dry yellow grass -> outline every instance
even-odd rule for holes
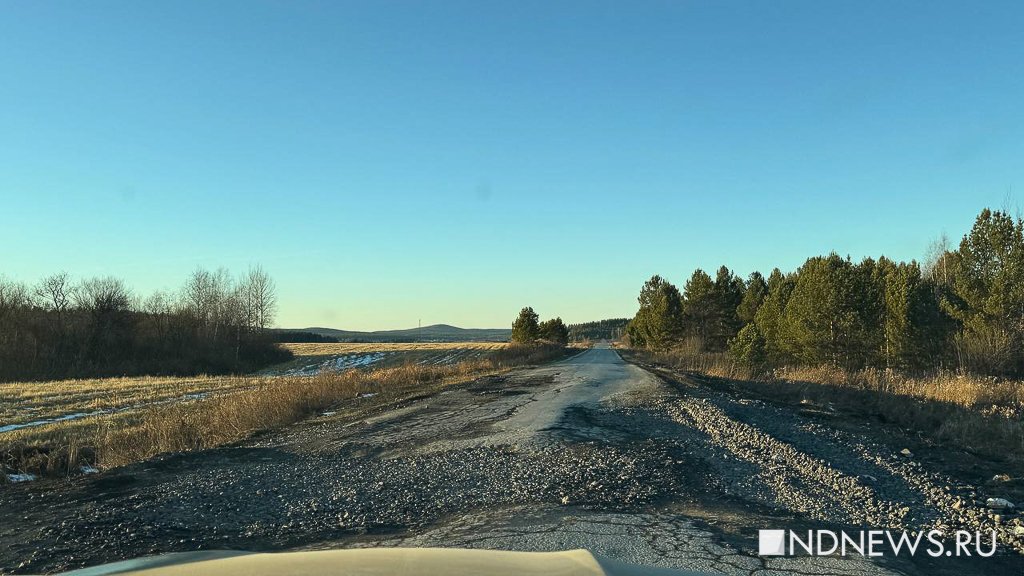
[[[438,365],[407,364],[396,367],[367,370],[327,371],[313,377],[301,376],[258,378],[145,378],[90,380],[6,385],[11,399],[18,399],[23,407],[33,402],[55,413],[66,414],[81,410],[84,405],[98,406],[104,392],[134,399],[137,409],[109,413],[0,433],[0,470],[50,474],[65,473],[83,465],[115,466],[138,461],[163,452],[201,449],[237,441],[259,431],[279,427],[345,403],[364,393],[373,393],[376,402],[433,389],[486,373],[500,372],[516,366],[544,362],[564,356],[564,347],[548,346],[501,346],[482,357],[452,364]],[[216,392],[200,399],[182,398],[182,390],[200,390]],[[154,398],[178,400],[154,404]],[[54,386],[53,394],[47,394],[46,385]]]
[[[123,410],[135,406],[186,398],[191,395],[213,393],[253,386],[258,379],[243,377],[199,377],[153,377],[107,378],[37,382],[0,383],[0,427],[9,425],[49,419],[76,413],[86,413]]]
[[[297,356],[317,356],[338,355],[356,353],[430,351],[461,350],[473,350],[488,351],[497,350],[510,346],[504,342],[419,342],[415,343],[287,343],[280,345]]]
[[[40,421],[81,413],[113,412],[145,407],[147,405],[187,399],[192,396],[218,393],[254,387],[262,383],[262,377],[198,376],[194,377],[146,377],[104,378],[52,381],[0,383],[0,427]],[[327,356],[360,353],[387,352],[406,352],[410,353],[472,350],[482,356],[489,352],[506,348],[508,343],[469,342],[465,343],[416,343],[402,344],[336,343],[286,344],[297,356]],[[401,360],[392,360],[389,365],[401,364]]]
[[[828,366],[812,368],[786,368],[775,371],[772,378],[779,380],[814,382],[887,394],[949,403],[971,408],[982,408],[992,406],[1015,407],[1024,406],[1024,382],[983,377],[944,372],[922,376],[910,376],[896,372],[874,369],[850,372]]]

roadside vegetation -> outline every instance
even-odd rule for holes
[[[537,342],[544,342],[565,345],[569,340],[569,329],[559,317],[540,322],[538,314],[530,307],[524,307],[512,325],[511,342],[518,344],[531,344]]]
[[[267,331],[274,318],[276,303],[274,283],[267,273],[257,266],[236,279],[223,269],[213,272],[198,269],[175,294],[158,292],[144,298],[135,295],[122,280],[113,277],[91,278],[74,283],[65,272],[52,275],[31,286],[0,277],[0,382],[136,375],[182,375],[239,373],[289,359],[290,353],[274,345]]]
[[[792,273],[775,269],[766,277],[755,271],[744,281],[723,265],[713,277],[697,269],[686,282],[682,291],[660,276],[653,276],[641,289],[638,312],[627,327],[624,340],[648,361],[695,374],[728,379],[776,399],[822,403],[875,416],[984,453],[1024,456],[1024,298],[1024,222],[1003,212],[985,209],[955,250],[944,238],[935,242],[925,263],[893,261],[883,256],[855,262],[835,254],[813,257]]]
[[[52,415],[72,410],[107,409],[149,401],[137,410],[114,410],[92,416],[13,430],[0,434],[0,464],[4,472],[51,476],[78,473],[84,467],[108,468],[140,461],[161,453],[191,451],[228,444],[332,410],[390,402],[409,395],[428,393],[477,376],[563,358],[569,351],[559,344],[537,342],[527,345],[507,345],[491,351],[485,357],[449,365],[408,365],[372,370],[326,371],[311,377],[224,377],[204,379],[112,379],[93,381],[82,387],[76,382],[7,385],[27,394],[52,394]],[[113,406],[103,398],[125,390],[130,399]],[[200,390],[203,394],[183,398],[183,393]],[[75,404],[81,394],[88,394],[85,404]],[[0,389],[6,395],[15,389]]]

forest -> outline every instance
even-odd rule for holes
[[[573,324],[568,324],[569,335],[569,339],[573,341],[594,340],[618,340],[624,335],[626,327],[630,319],[628,318],[616,318]]]
[[[88,278],[74,283],[67,273],[56,273],[30,285],[0,277],[0,381],[41,380],[149,374],[154,375],[184,375],[244,372],[289,359],[292,354],[276,346],[268,330],[277,307],[274,281],[261,267],[255,267],[236,279],[226,270],[196,270],[176,293],[156,292],[144,298],[135,295],[122,279],[111,277]]]
[[[755,271],[744,280],[722,265],[713,277],[698,268],[686,281],[682,290],[657,274],[645,283],[638,299],[640,308],[625,330],[631,346],[659,350],[685,347],[707,353],[726,353],[757,369],[794,365],[830,365],[850,370],[874,367],[917,373],[939,370],[997,376],[1024,376],[1024,222],[1003,211],[984,209],[955,249],[944,238],[936,241],[923,263],[897,261],[881,256],[854,262],[835,253],[808,258],[796,271],[784,272],[775,267],[766,277]]]

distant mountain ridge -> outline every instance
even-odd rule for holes
[[[445,324],[436,324],[417,328],[377,331],[352,331],[320,327],[313,327],[297,329],[282,329],[281,332],[298,333],[311,333],[345,342],[455,342],[478,341],[507,341],[510,337],[512,329],[492,329],[462,328]]]

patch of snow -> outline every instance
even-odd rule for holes
[[[99,472],[100,471],[96,468],[92,466],[86,465],[84,465],[80,467],[80,471],[84,474],[94,474]]]
[[[187,394],[177,397],[142,403],[110,409],[104,409],[88,412],[78,412],[47,419],[0,426],[0,433],[21,429],[75,420],[88,417],[119,413],[140,409],[145,407],[176,402],[185,402],[203,399],[209,396],[210,392],[196,392]]]
[[[8,425],[0,426],[0,433],[7,432],[24,428],[34,427],[66,421],[75,420],[91,416],[101,415],[108,412],[103,410],[99,410],[94,412],[82,413],[82,412],[65,415],[53,418]]]
[[[23,482],[32,481],[36,480],[36,476],[32,474],[24,473],[26,474],[7,474],[6,476],[9,482],[15,483],[19,482]]]
[[[359,398],[369,398],[373,397],[377,395],[377,393],[364,393],[359,395]]]
[[[355,368],[365,367],[376,363],[386,358],[389,353],[385,352],[373,352],[375,353],[360,354],[354,353],[337,355],[319,363],[302,366],[285,371],[278,375],[289,376],[313,376],[325,371],[342,371]]]
[[[145,407],[176,402],[183,402],[199,400],[210,396],[210,392],[197,392],[150,402],[141,403],[110,409],[104,409],[88,412],[78,412],[51,418],[0,426],[0,433],[8,432],[21,429],[81,419],[89,417],[120,413],[140,409]],[[38,410],[38,408],[26,408],[26,410]]]
[[[324,412],[320,415],[327,417],[325,416],[331,416],[336,414],[336,412],[334,411],[326,411],[328,412]]]

